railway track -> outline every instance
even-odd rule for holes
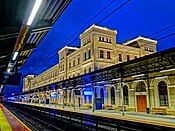
[[[10,106],[6,106],[7,109],[9,110],[19,119],[27,126],[33,131],[52,131],[54,130],[61,131],[63,130],[58,127],[56,127],[56,126],[46,122],[38,118],[33,116],[34,115],[30,115],[26,113],[25,112]]]

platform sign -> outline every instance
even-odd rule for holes
[[[93,95],[93,92],[89,90],[86,90],[82,93],[86,96],[90,96]]]
[[[57,94],[58,96],[57,92],[51,92],[51,98],[57,98]]]

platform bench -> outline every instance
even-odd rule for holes
[[[155,114],[161,114],[165,115],[166,113],[166,108],[152,108],[152,113]]]

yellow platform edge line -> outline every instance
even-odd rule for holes
[[[2,111],[3,118],[4,118],[6,122],[8,127],[9,127],[10,131],[12,131],[12,129],[4,113],[2,109],[0,109],[1,113]],[[0,104],[1,107],[4,105]]]
[[[6,110],[8,110],[11,114],[11,115],[15,117],[15,119],[16,119],[24,126],[30,131],[33,131],[20,120],[10,111],[6,108]],[[5,108],[5,107],[4,106],[4,108]]]

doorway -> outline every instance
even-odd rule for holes
[[[146,112],[147,105],[146,100],[146,95],[138,95],[136,96],[137,102],[137,111],[140,112]]]

